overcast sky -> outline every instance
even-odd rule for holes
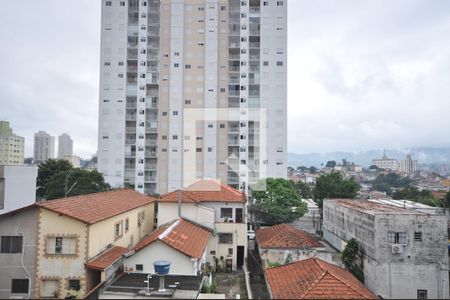
[[[450,0],[333,0],[289,0],[289,110],[289,151],[298,153],[343,151],[357,151],[386,148],[402,149],[419,146],[450,147]],[[86,158],[96,152],[97,138],[100,27],[100,0],[3,0],[0,15],[0,119],[9,120],[17,134],[26,136],[26,156],[32,156],[33,133],[42,129],[56,136],[65,131],[74,138],[74,153]]]

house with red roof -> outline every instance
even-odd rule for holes
[[[306,232],[287,224],[280,224],[269,227],[256,230],[256,241],[263,265],[266,268],[273,264],[283,264],[316,257],[336,265],[341,265],[340,254],[322,241],[319,241]]]
[[[207,246],[209,240],[212,236],[212,230],[187,220],[181,218],[161,226],[143,239],[130,250],[124,262],[124,270],[128,273],[140,273],[149,274],[154,273],[154,268],[153,263],[162,260],[171,262],[170,274],[197,276],[206,262]]]
[[[265,270],[265,275],[268,288],[272,299],[376,299],[378,298],[348,271],[317,258],[311,258],[309,259],[300,261],[277,267],[269,268]]]
[[[213,267],[230,268],[234,270],[242,268],[247,254],[247,228],[246,207],[247,199],[245,194],[227,185],[215,180],[201,180],[181,190],[179,190],[162,195],[158,200],[158,225],[160,226],[181,218],[192,221],[210,229],[214,232],[213,237],[209,240],[207,248],[206,259]]]
[[[36,265],[34,288],[34,298],[63,298],[70,295],[81,299],[101,283],[113,276],[120,267],[123,255],[154,229],[154,212],[156,199],[127,189],[122,189],[36,203],[38,209],[37,226]]]

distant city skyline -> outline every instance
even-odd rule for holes
[[[449,147],[450,78],[447,73],[450,63],[450,46],[447,42],[450,30],[450,1],[401,0],[397,1],[309,1],[289,0],[288,96],[289,115],[288,153],[320,153],[334,151],[363,151],[371,149],[403,149],[422,146]],[[0,48],[0,62],[3,66],[0,72],[0,120],[9,121],[16,134],[25,137],[25,157],[33,156],[33,134],[41,130],[56,135],[67,131],[74,141],[74,153],[88,159],[97,149],[99,65],[100,49],[100,1],[83,0],[58,2],[43,0],[38,2],[5,1],[0,16],[0,41],[5,47]]]

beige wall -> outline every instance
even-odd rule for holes
[[[294,249],[290,250],[278,249],[260,249],[260,252],[262,263],[265,268],[270,267],[269,262],[274,263],[285,264],[287,257],[291,255],[292,262],[304,260],[314,257],[316,257],[337,266],[341,266],[340,254],[337,252],[329,252],[312,249],[302,250],[304,249]]]
[[[84,266],[87,256],[88,226],[80,221],[40,208],[38,226],[38,238],[37,253],[36,274],[35,297],[39,299],[42,279],[55,279],[59,280],[59,298],[64,297],[68,283],[67,279],[79,279],[81,288],[79,294],[83,296],[86,291],[86,276]],[[50,256],[46,254],[46,239],[48,235],[53,236],[72,237],[77,237],[77,254],[73,256],[68,256],[54,255]]]
[[[147,234],[153,231],[154,215],[154,203],[141,207],[132,210],[98,223],[94,224],[89,227],[89,250],[88,255],[90,259],[94,257],[106,249],[108,245],[113,244],[116,246],[127,247],[132,247]],[[115,240],[114,231],[117,222],[123,222],[123,234],[119,239]],[[139,228],[138,223],[138,214],[145,209],[145,217],[144,222]],[[129,221],[129,230],[125,232],[125,221],[128,217]]]

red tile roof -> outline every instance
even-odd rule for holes
[[[182,201],[185,203],[215,202],[230,202],[245,203],[246,199],[245,194],[229,186],[214,180],[201,180],[189,186],[182,191]],[[178,202],[178,191],[175,191],[162,195],[158,201],[161,202],[167,202],[174,203]]]
[[[211,235],[211,231],[190,221],[183,219],[179,219],[179,220],[162,226],[146,237],[133,248],[136,252],[158,240],[164,243],[178,251],[192,258],[201,258],[206,248],[209,239]]]
[[[110,266],[119,259],[128,251],[127,248],[116,246],[115,246],[92,260],[88,263],[87,262],[86,267],[91,268],[89,269],[103,270]]]
[[[93,224],[142,206],[149,204],[157,200],[156,199],[139,193],[129,189],[123,189],[104,192],[96,193],[72,197],[37,203],[38,206],[75,219],[88,224]]]
[[[256,239],[260,248],[269,249],[283,249],[288,248],[292,249],[311,248],[321,248],[325,246],[323,246],[306,232],[295,228],[289,225],[285,224],[281,224],[270,227],[256,230]]]
[[[288,299],[377,299],[377,297],[349,272],[343,269],[323,261],[317,258],[311,258],[306,260],[300,261],[283,266],[266,269],[265,274],[273,298]]]

